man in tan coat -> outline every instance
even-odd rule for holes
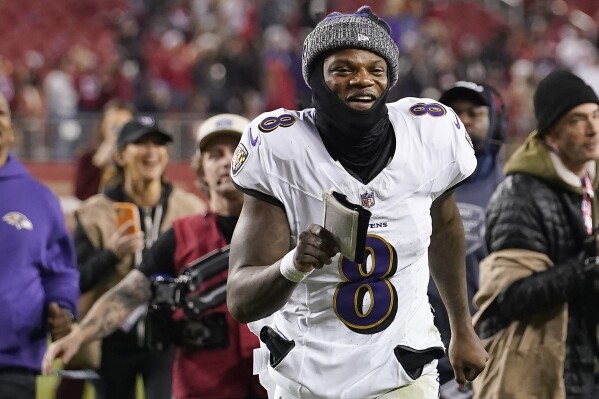
[[[495,192],[488,209],[486,241],[491,254],[481,263],[479,292],[474,300],[479,309],[474,318],[475,326],[490,356],[487,367],[474,382],[475,397],[482,399],[536,399],[595,398],[599,391],[595,373],[596,365],[597,290],[594,283],[599,275],[595,226],[599,215],[596,191],[599,184],[597,161],[599,157],[599,98],[584,81],[567,71],[555,71],[540,82],[534,97],[537,128],[514,154],[506,165],[506,179]]]

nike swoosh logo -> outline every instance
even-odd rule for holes
[[[259,136],[256,136],[255,140],[252,136],[252,131],[250,128],[249,133],[250,143],[252,147],[256,146],[258,142],[259,138]]]
[[[461,124],[459,118],[455,112],[453,111],[451,112],[453,112],[456,119],[454,122],[453,122],[457,129],[460,129],[461,128]]]

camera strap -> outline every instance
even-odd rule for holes
[[[592,205],[592,201],[594,194],[593,187],[588,173],[587,172],[582,180],[582,204],[581,206],[583,218],[586,230],[588,235],[592,235],[593,231]]]

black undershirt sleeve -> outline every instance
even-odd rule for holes
[[[80,274],[80,292],[84,293],[91,289],[103,279],[107,275],[114,270],[120,259],[111,251],[106,249],[99,249],[94,247],[79,222],[74,230],[74,241],[76,249],[77,259],[77,263]]]
[[[176,276],[176,270],[174,261],[176,246],[176,240],[173,228],[170,228],[161,235],[158,239],[144,255],[143,260],[138,269],[149,278],[156,274],[167,274],[171,276]]]

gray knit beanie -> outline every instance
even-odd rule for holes
[[[328,51],[346,48],[354,48],[372,51],[385,59],[389,70],[390,88],[394,86],[398,79],[398,61],[399,53],[397,45],[391,38],[389,25],[383,20],[374,14],[369,6],[363,6],[352,14],[344,14],[336,12],[330,14],[322,20],[306,38],[304,42],[302,60],[302,72],[305,82],[309,86],[309,78],[312,67],[319,56]]]

